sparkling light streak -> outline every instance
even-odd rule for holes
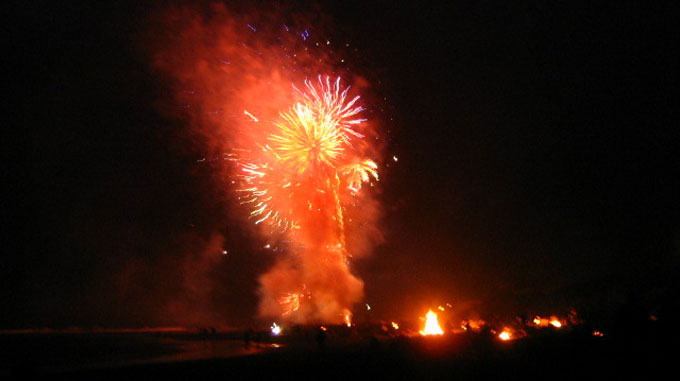
[[[300,302],[304,295],[301,293],[289,293],[282,297],[278,300],[281,305],[285,306],[285,311],[281,316],[286,316],[296,311],[300,308]]]

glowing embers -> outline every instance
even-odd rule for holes
[[[508,328],[505,328],[502,332],[498,334],[499,339],[500,339],[503,341],[508,341],[512,339],[513,337],[512,332],[513,331]]]
[[[424,328],[419,333],[424,336],[435,335],[443,335],[443,331],[440,326],[438,321],[437,316],[432,310],[429,310],[426,316],[426,320]]]
[[[562,320],[555,316],[551,316],[549,319],[545,318],[541,318],[540,316],[536,316],[532,321],[535,327],[546,327],[551,326],[558,329],[563,327],[566,323],[566,321]]]

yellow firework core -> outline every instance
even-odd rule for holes
[[[361,188],[363,183],[378,179],[378,165],[373,161],[363,157],[353,145],[353,140],[365,137],[357,131],[364,120],[357,115],[364,109],[356,104],[360,96],[348,99],[349,87],[341,88],[340,77],[333,81],[326,77],[314,82],[305,81],[303,91],[293,86],[295,93],[295,101],[289,109],[279,113],[280,117],[268,126],[272,129],[266,136],[252,142],[252,146],[241,149],[229,157],[239,165],[238,177],[242,180],[242,186],[238,190],[240,203],[251,207],[250,216],[256,224],[265,223],[280,231],[299,229],[301,216],[311,211],[331,210],[339,231],[338,240],[344,252],[344,225],[341,198],[341,193],[348,189],[354,196]],[[261,121],[245,109],[244,113],[255,122]],[[318,195],[328,195],[325,199]]]
[[[339,77],[333,84],[327,77],[325,81],[319,79],[319,90],[310,81],[305,81],[306,91],[296,90],[300,99],[290,110],[281,113],[282,121],[274,124],[279,130],[269,137],[272,151],[284,166],[298,174],[335,167],[343,152],[349,144],[350,136],[362,137],[352,128],[364,119],[353,119],[355,115],[362,111],[362,107],[353,107],[354,103],[358,100],[358,96],[345,104],[348,88],[340,92]]]

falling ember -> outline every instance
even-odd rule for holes
[[[556,319],[552,319],[550,322],[551,325],[556,328],[560,328],[562,327],[562,323],[560,321]]]
[[[392,327],[396,330],[399,330],[399,325],[395,322],[391,322]]]
[[[429,310],[426,316],[426,321],[424,329],[420,331],[420,334],[424,336],[427,335],[443,335],[443,332],[438,322],[437,315],[431,310]]]
[[[507,330],[503,330],[498,336],[501,340],[506,341],[510,340],[512,338],[512,334],[506,329]]]

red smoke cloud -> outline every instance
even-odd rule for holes
[[[152,47],[153,65],[174,92],[164,107],[169,114],[185,121],[193,136],[203,145],[210,159],[226,159],[225,190],[234,196],[234,212],[246,216],[253,213],[243,203],[241,190],[266,175],[244,176],[241,171],[245,164],[271,171],[265,176],[292,183],[296,190],[285,197],[282,191],[275,196],[275,211],[288,214],[295,222],[295,229],[278,229],[267,223],[256,225],[254,219],[244,219],[244,224],[250,224],[277,248],[277,262],[260,280],[260,315],[265,316],[281,316],[295,322],[316,322],[341,323],[352,306],[363,298],[363,282],[350,272],[349,259],[365,254],[381,239],[377,224],[380,209],[372,187],[360,191],[347,178],[345,168],[366,160],[380,158],[375,125],[369,120],[357,124],[339,144],[339,154],[323,166],[313,166],[314,170],[288,172],[275,148],[269,147],[282,122],[282,114],[301,102],[306,80],[319,90],[325,78],[342,78],[335,90],[341,92],[351,84],[345,104],[369,89],[367,81],[351,73],[347,66],[351,56],[349,45],[330,38],[323,16],[280,8],[263,12],[231,11],[222,4],[213,4],[204,8],[190,7],[173,7],[158,13],[152,21],[147,41]],[[363,181],[377,186],[377,178],[366,176]],[[355,106],[370,109],[362,97]]]

